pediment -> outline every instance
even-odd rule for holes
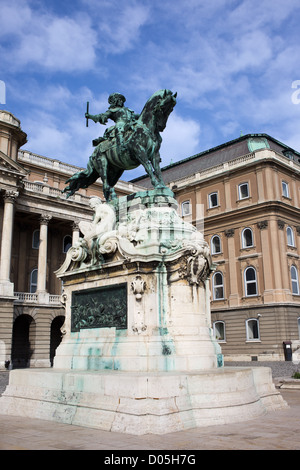
[[[6,154],[1,151],[0,152],[0,170],[2,173],[4,172],[12,174],[12,173],[18,176],[25,176],[29,173],[28,172],[22,165],[8,157]]]

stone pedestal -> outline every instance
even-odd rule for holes
[[[94,371],[53,369],[48,371],[44,369],[22,370],[14,370],[10,372],[10,384],[0,399],[0,413],[41,419],[101,429],[101,430],[139,435],[150,434],[164,434],[198,427],[246,421],[263,415],[267,412],[279,410],[287,406],[273,384],[270,369],[257,367],[240,369],[231,367],[197,372],[128,372],[108,370]]]
[[[98,221],[95,209],[95,225],[80,227],[86,234],[76,247],[70,250],[69,258],[57,274],[64,282],[64,295],[66,306],[65,337],[57,352],[53,367],[81,370],[163,371],[191,371],[215,368],[222,364],[222,355],[218,344],[212,339],[210,324],[210,307],[206,281],[210,273],[211,265],[208,247],[202,236],[192,225],[184,223],[177,213],[177,204],[169,190],[140,192],[133,197],[121,198],[112,210],[100,204]],[[98,230],[101,223],[105,224],[106,232],[98,231],[96,237],[94,229]],[[100,221],[101,211],[106,214]]]
[[[177,203],[168,189],[141,192],[109,204],[102,204],[96,197],[90,200],[95,212],[93,223],[78,224],[83,235],[68,252],[65,262],[57,274],[64,282],[64,299],[66,310],[66,319],[63,328],[64,338],[56,353],[53,370],[12,371],[9,386],[0,400],[0,412],[30,416],[121,432],[137,434],[170,432],[199,426],[244,420],[286,406],[273,384],[269,368],[225,370],[219,345],[212,337],[210,317],[210,301],[208,281],[212,266],[208,247],[201,234],[190,224],[185,223],[177,214]]]

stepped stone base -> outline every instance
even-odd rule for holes
[[[0,400],[0,413],[41,419],[117,432],[139,435],[150,434],[163,434],[205,426],[246,421],[263,415],[268,412],[283,409],[288,406],[274,386],[269,368],[228,368],[227,367],[199,372],[128,372],[108,370],[104,371],[84,371],[29,369],[11,371],[9,385]]]

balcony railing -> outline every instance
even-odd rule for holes
[[[16,298],[16,302],[26,303],[43,304],[47,304],[55,306],[61,306],[61,296],[52,294],[44,293],[40,294],[38,293],[16,292],[15,291],[14,295]]]
[[[51,196],[57,199],[64,200],[68,199],[67,198],[66,194],[63,194],[61,190],[56,188],[51,187],[46,184],[27,181],[25,179],[24,184],[25,190],[28,191],[46,195],[47,196]],[[70,200],[81,203],[87,205],[88,205],[89,201],[90,201],[90,197],[85,196],[78,193],[69,197]]]

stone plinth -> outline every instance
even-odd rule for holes
[[[95,211],[94,223],[80,226],[85,235],[68,253],[66,261],[57,274],[64,282],[64,295],[66,306],[65,337],[57,352],[54,364],[55,368],[94,370],[109,369],[127,371],[189,371],[215,368],[223,364],[220,347],[212,338],[210,324],[210,311],[207,279],[211,270],[211,262],[208,247],[201,234],[190,224],[184,222],[178,215],[176,202],[170,190],[146,191],[122,198],[111,204],[102,204],[93,197],[91,204]]]
[[[0,401],[0,412],[30,416],[114,431],[137,434],[156,433],[160,434],[200,426],[245,420],[287,406],[273,385],[270,370],[265,368],[225,370],[220,347],[211,334],[209,277],[213,268],[208,247],[201,233],[178,216],[176,200],[168,189],[141,192],[109,204],[103,204],[96,198],[90,199],[96,215],[91,223],[82,223],[79,228],[84,235],[68,252],[64,264],[56,274],[64,281],[64,299],[67,317],[63,328],[64,338],[56,353],[53,370],[12,371],[9,386]]]
[[[272,383],[271,369],[261,367],[238,369],[231,367],[199,372],[127,372],[108,370],[104,371],[42,370],[13,370],[10,374],[10,383],[0,400],[0,413],[49,420],[64,423],[95,428],[108,431],[142,435],[151,433],[162,434],[199,427],[245,421],[261,416],[268,412],[279,410],[287,406]]]

